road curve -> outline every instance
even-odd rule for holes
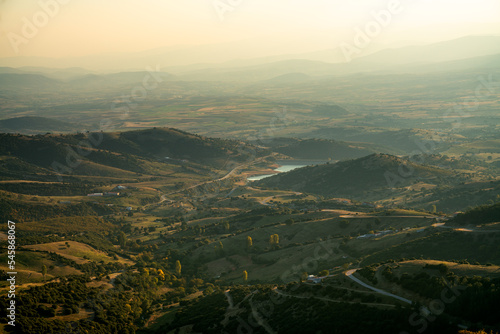
[[[351,269],[346,272],[345,275],[352,280],[361,285],[371,290],[386,296],[392,297],[399,300],[412,305],[412,301],[408,299],[398,296],[380,289],[376,288],[365,283],[360,280],[354,276],[353,275],[356,270],[357,272],[357,269]]]
[[[270,200],[274,198],[276,196],[270,196],[266,198],[258,202],[263,205],[267,206],[271,205],[267,202]]]

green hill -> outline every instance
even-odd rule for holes
[[[255,152],[257,158],[267,152],[263,150],[256,149],[251,146],[239,141],[205,137],[170,128],[155,128],[151,129],[106,134],[100,147],[124,153],[142,156],[153,157],[157,159],[165,159],[166,157],[176,159],[184,159],[198,163],[207,164],[215,166],[221,166],[230,158],[238,161],[242,161],[249,158],[248,154],[240,152]]]
[[[417,164],[408,160],[385,154],[373,154],[366,157],[337,163],[305,167],[286,173],[276,175],[259,181],[258,185],[266,187],[306,192],[329,196],[348,196],[361,199],[366,192],[391,193],[391,189],[401,189],[418,182],[423,182],[435,184],[457,182],[456,173],[443,169]]]
[[[87,171],[84,175],[94,175],[99,174],[100,166],[112,167],[135,173],[141,173],[148,170],[143,160],[175,162],[179,160],[218,167],[222,167],[229,160],[239,162],[249,158],[250,153],[258,157],[266,153],[266,150],[258,149],[238,141],[207,138],[173,129],[150,129],[118,133],[103,133],[56,135],[43,135],[31,136],[7,134],[0,134],[0,156],[10,156],[1,166],[10,170],[5,173],[15,173],[13,165],[25,165],[34,171],[37,167],[52,169],[55,163],[67,165],[69,160],[83,168],[83,161]],[[74,159],[81,160],[78,164]]]
[[[467,225],[474,225],[485,224],[495,222],[500,222],[500,202],[492,205],[485,205],[474,208],[464,213],[459,214],[448,222],[452,225],[454,224]]]

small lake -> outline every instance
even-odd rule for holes
[[[280,166],[274,170],[279,173],[284,172],[288,172],[298,168],[301,168],[306,166],[313,165],[323,164],[327,162],[328,161],[317,161],[287,160],[283,160],[281,161],[277,161],[277,163],[281,165]],[[277,174],[265,174],[263,175],[258,175],[247,178],[248,181],[257,181]]]

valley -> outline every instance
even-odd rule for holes
[[[214,42],[208,31],[223,35],[222,22],[198,29],[197,38],[210,44],[179,45],[141,51],[137,43],[126,52],[54,57],[17,56],[0,58],[0,333],[57,333],[190,334],[201,333],[381,333],[498,334],[500,330],[500,103],[499,36],[488,34],[449,35],[447,40],[429,36],[427,42],[398,41],[392,45],[370,40],[347,62],[340,61],[340,49],[302,49],[283,38],[266,45],[249,41]],[[204,16],[179,4],[157,20],[179,27],[175,33],[161,35],[160,41],[178,35],[188,42],[187,13],[206,23]],[[249,21],[243,12],[256,4],[229,1],[226,25]],[[116,16],[143,12],[131,2],[121,4]],[[146,16],[131,27],[148,26]],[[122,36],[134,41],[140,30]],[[332,38],[341,33],[338,27],[327,33]],[[290,2],[282,14],[299,4]],[[245,33],[239,26],[231,34]],[[385,11],[374,12],[379,19]]]
[[[450,194],[469,188],[468,193],[497,194],[493,168],[477,160],[453,159],[432,155],[419,160],[382,154],[370,154],[364,157],[336,162],[299,160],[261,145],[257,146],[232,140],[218,141],[171,129],[158,129],[102,134],[103,142],[94,148],[80,146],[85,137],[89,140],[96,134],[72,135],[4,135],[2,165],[4,178],[0,183],[0,197],[3,219],[16,221],[19,244],[17,254],[20,295],[30,294],[37,289],[49,289],[48,282],[59,289],[67,284],[77,284],[85,296],[99,290],[106,293],[107,302],[114,300],[112,291],[129,288],[139,303],[149,302],[151,306],[137,314],[147,315],[142,324],[145,333],[185,323],[177,310],[192,311],[219,295],[247,294],[243,300],[228,307],[225,321],[210,326],[240,326],[231,313],[251,312],[261,328],[273,328],[284,309],[259,321],[253,301],[275,294],[296,306],[309,300],[337,304],[361,305],[382,310],[405,309],[404,303],[352,282],[344,274],[376,267],[381,263],[443,263],[454,273],[467,276],[478,270],[491,270],[493,280],[500,275],[498,205],[480,207],[485,219],[472,211],[455,216],[456,208],[463,207],[455,197],[435,197],[438,189],[449,189]],[[95,322],[97,309],[91,305],[72,310],[66,301],[66,309],[55,309],[52,314],[63,321]],[[387,189],[386,173],[397,173],[401,165],[414,170],[411,176],[401,180],[394,189]],[[80,153],[72,170],[54,169],[50,161],[63,161],[69,149]],[[26,331],[31,321],[40,321],[55,328],[59,324],[50,317],[27,318],[21,324]],[[310,152],[321,151],[327,141],[304,141]],[[264,175],[271,170],[279,172],[258,181],[250,181],[248,175]],[[40,155],[24,152],[28,144],[44,154]],[[149,287],[146,295],[138,294],[139,283]],[[334,145],[332,153],[342,152],[344,146]],[[247,286],[260,287],[253,292],[244,292]],[[475,326],[472,318],[459,322]],[[396,295],[415,296],[397,289]],[[0,265],[3,274],[9,271],[5,265]],[[425,305],[426,299],[416,298]]]

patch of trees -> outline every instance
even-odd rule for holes
[[[443,263],[437,264],[431,264],[427,263],[424,267],[424,269],[432,269],[437,270],[443,275],[447,273],[448,273],[449,269],[447,265]]]
[[[60,333],[69,331],[80,333],[135,333],[139,328],[143,328],[146,320],[150,317],[153,311],[161,309],[164,304],[168,305],[179,301],[184,307],[192,303],[182,300],[186,295],[196,293],[199,288],[207,287],[209,296],[219,288],[204,283],[201,279],[191,278],[179,278],[165,269],[140,267],[137,272],[126,271],[114,278],[113,289],[105,290],[101,287],[89,287],[88,283],[92,281],[89,277],[95,275],[99,276],[94,280],[99,281],[107,272],[106,268],[96,266],[96,270],[90,271],[94,273],[88,275],[63,277],[57,282],[50,282],[44,285],[32,287],[27,290],[22,290],[17,294],[18,306],[15,333]],[[77,321],[63,321],[54,319],[54,316],[66,315],[79,313],[84,309],[90,313],[90,317]],[[5,323],[8,299],[4,295],[0,299],[0,322]],[[167,286],[174,289],[165,294],[158,295],[159,286]],[[57,254],[50,255],[62,260]],[[211,306],[202,313],[207,313]]]
[[[18,222],[40,221],[45,219],[57,217],[93,216],[110,214],[116,212],[118,209],[114,207],[109,207],[104,205],[91,203],[82,203],[62,205],[54,205],[43,203],[36,203],[17,200],[13,200],[8,198],[0,198],[0,220],[5,221],[9,219]]]
[[[344,289],[339,289],[331,285],[320,284],[316,285],[304,284],[294,285],[296,284],[290,284],[286,286],[285,292],[292,294],[290,295],[307,296],[311,296],[331,298],[333,300],[350,301],[354,301],[356,300],[361,302],[368,303],[380,302],[382,298],[377,297],[372,294],[368,294]]]
[[[26,245],[40,244],[47,243],[62,241],[64,240],[61,236],[53,235],[40,235],[40,232],[19,231],[19,235],[22,237],[17,238],[16,243],[23,246]]]
[[[206,297],[197,299],[177,312],[175,319],[169,327],[162,329],[163,333],[184,326],[194,324],[193,331],[208,333],[234,333],[243,332],[266,333],[265,329],[261,327],[253,316],[250,300],[253,306],[274,332],[281,333],[376,333],[399,333],[403,331],[412,332],[416,329],[408,321],[409,317],[413,311],[410,309],[398,308],[387,310],[374,308],[359,304],[338,303],[322,301],[314,298],[297,298],[281,296],[272,291],[272,287],[255,286],[250,289],[257,292],[246,291],[236,292],[237,287],[231,287],[229,293],[237,296],[239,311],[237,316],[229,317],[227,325],[221,324],[228,306],[227,300],[223,292],[213,294]],[[429,324],[429,333],[453,334],[457,333],[456,327],[439,318]],[[248,296],[247,300],[243,303],[244,296]]]
[[[98,250],[110,252],[117,252],[117,249],[113,245],[111,241],[110,234],[114,232],[109,230],[109,233],[103,232],[95,232],[89,231],[91,232],[86,232],[68,236],[67,235],[66,239],[75,241],[83,243],[89,245]]]
[[[53,252],[47,252],[48,256],[48,259],[52,260],[59,264],[64,264],[79,270],[89,275],[102,276],[124,269],[126,266],[119,262],[97,263],[93,261],[88,262],[79,264],[72,260]]]
[[[470,224],[474,225],[500,221],[500,203],[492,205],[485,205],[474,208],[464,213],[459,214],[454,218],[450,222],[451,224],[456,223],[461,225]]]
[[[426,269],[437,269],[441,274],[437,276],[432,276],[425,272],[420,272],[416,274],[403,273],[399,278],[393,274],[390,268],[386,267],[383,273],[388,280],[422,296],[431,299],[443,300],[444,296],[451,301],[445,304],[445,313],[475,323],[478,328],[495,329],[499,330],[500,326],[498,315],[500,311],[500,278],[491,279],[486,277],[474,276],[459,276],[448,270],[447,266],[435,265],[427,265]]]
[[[43,196],[81,196],[95,191],[95,185],[73,182],[75,183],[46,183],[24,182],[17,183],[0,183],[0,190],[3,190],[15,193]]]
[[[456,231],[440,231],[429,228],[430,233],[426,234],[422,233],[415,235],[416,239],[410,240],[398,245],[384,249],[369,255],[363,261],[364,264],[368,264],[386,261],[389,259],[400,258],[402,253],[409,258],[431,259],[436,260],[456,262],[456,259],[468,260],[471,263],[485,263],[500,264],[500,233],[496,232],[484,233],[467,233]],[[358,256],[354,251],[353,256]]]
[[[374,284],[378,284],[376,283],[378,282],[375,276],[377,271],[377,266],[378,268],[379,264],[372,264],[374,265],[367,266],[363,268],[356,271],[356,273],[358,273],[365,278]]]
[[[201,333],[214,334],[222,333],[223,329],[221,322],[224,318],[226,310],[228,306],[226,297],[223,292],[217,292],[191,302],[188,306],[181,309],[176,313],[174,321],[169,326],[158,331],[157,333],[164,333],[187,325],[194,324],[193,331]]]
[[[17,315],[15,333],[56,333],[65,332],[69,329],[76,332],[101,333],[119,332],[124,333],[135,333],[139,318],[142,313],[141,305],[142,301],[140,297],[133,298],[131,293],[114,293],[112,289],[107,293],[102,293],[101,288],[92,288],[85,285],[91,280],[86,276],[74,276],[66,278],[62,278],[56,283],[48,283],[42,286],[32,287],[28,290],[20,292],[17,296]],[[56,315],[64,315],[78,313],[82,307],[90,311],[94,314],[93,320],[87,319],[78,321],[66,322],[53,319],[56,307],[61,307],[61,311]],[[0,321],[4,322],[7,302],[7,298],[1,298],[0,302],[2,319]]]

